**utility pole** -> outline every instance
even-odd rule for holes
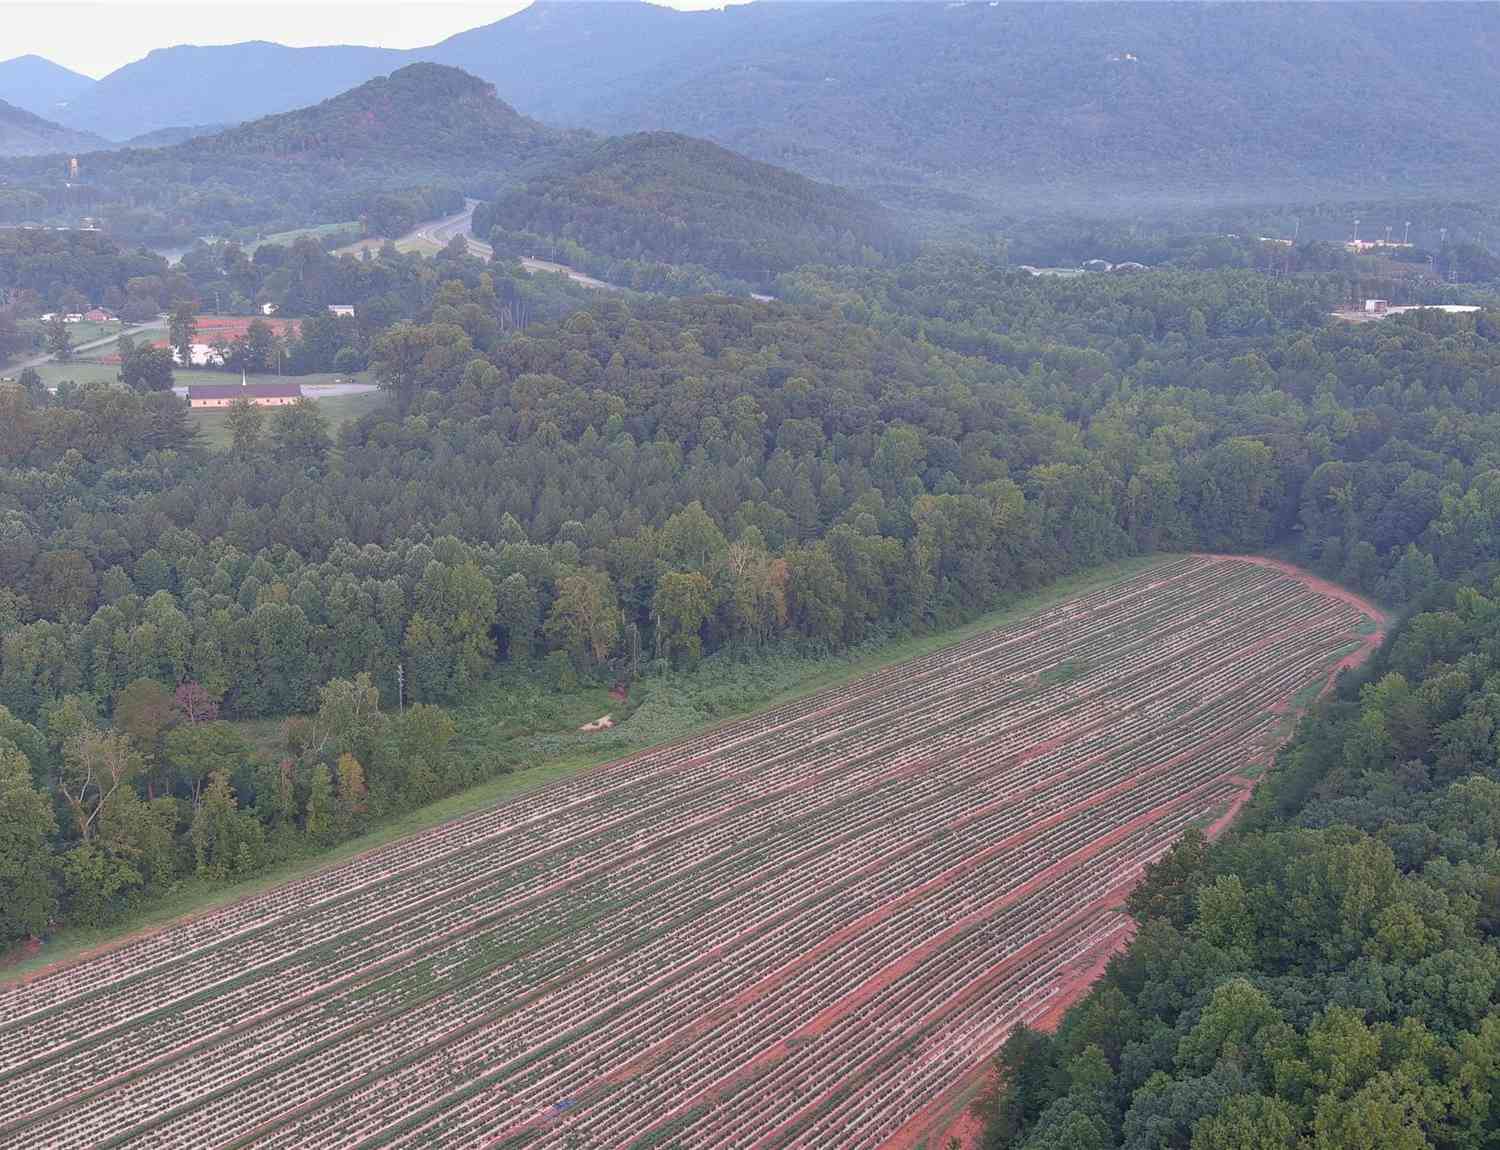
[[[404,665],[398,662],[397,674],[398,680],[398,713],[404,713]]]

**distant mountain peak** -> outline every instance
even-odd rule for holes
[[[97,83],[92,78],[73,71],[36,54],[26,54],[0,62],[0,99],[16,107],[48,119],[54,119],[76,98]]]

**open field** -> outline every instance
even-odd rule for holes
[[[394,242],[396,249],[403,254],[414,252],[427,256],[437,255],[444,247],[418,232],[413,232],[392,241],[385,237],[370,237],[358,240],[334,249],[334,255],[352,255],[357,257],[364,251],[379,252],[387,242]]]
[[[255,250],[262,245],[276,245],[289,246],[301,238],[308,237],[321,240],[327,237],[348,233],[358,234],[361,226],[357,220],[315,225],[267,235],[242,245],[245,255],[253,255]]]
[[[66,363],[48,362],[35,367],[46,387],[56,387],[63,379],[78,383],[118,383],[119,365],[88,359],[79,359]],[[372,383],[369,373],[315,373],[298,376],[251,375],[251,382],[298,382],[306,389],[316,389],[338,383]],[[220,370],[174,368],[173,384],[178,387],[196,384],[211,384],[240,383],[239,373]]]
[[[1248,790],[1243,771],[1267,760],[1289,700],[1375,641],[1360,606],[1262,564],[1203,557],[1173,560],[918,660],[558,783],[0,991],[0,1146],[881,1146],[908,1130],[926,1104],[964,1081],[1016,1020],[1048,1014],[1126,926],[1115,907],[1142,867],[1192,822],[1210,823]]]
[[[317,401],[319,409],[328,421],[329,433],[336,437],[338,429],[346,422],[356,419],[385,403],[385,392],[370,391],[347,394],[321,394],[309,380],[331,381],[331,375],[299,377],[306,396]],[[229,447],[227,412],[222,409],[197,409],[189,412],[188,419],[198,427],[204,444],[216,450]],[[338,378],[346,382],[364,382],[363,377],[346,375]],[[217,375],[216,379],[207,382],[227,382],[224,373],[211,373]],[[177,372],[179,380],[190,374],[212,374]]]

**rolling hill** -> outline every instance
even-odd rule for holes
[[[330,100],[166,147],[100,151],[83,157],[84,186],[71,189],[69,209],[104,217],[116,233],[138,239],[281,230],[378,211],[392,218],[423,218],[459,207],[462,192],[487,196],[565,152],[581,138],[532,121],[496,99],[489,85],[456,69],[419,63],[367,82]],[[60,183],[50,168],[38,161],[12,161],[13,184],[46,195]],[[387,202],[392,193],[416,194],[422,202],[402,207]],[[444,189],[436,199],[420,190]]]
[[[670,133],[650,133],[608,139],[511,190],[476,215],[476,230],[487,236],[493,223],[497,248],[525,255],[525,233],[569,239],[591,252],[617,259],[693,265],[754,284],[767,282],[780,271],[811,262],[859,263],[904,248],[905,242],[884,211],[871,202],[841,189],[736,154],[712,143]]]
[[[108,145],[106,141],[86,133],[77,132],[45,119],[29,111],[0,100],[0,156],[36,156],[88,150]]]
[[[569,241],[602,258],[693,268],[759,285],[783,271],[810,262],[865,263],[909,248],[909,241],[874,202],[706,142],[664,132],[604,140],[583,131],[563,132],[527,118],[496,98],[490,85],[458,69],[424,62],[406,67],[315,105],[164,146],[102,150],[82,156],[83,181],[67,193],[69,209],[104,217],[114,233],[134,239],[263,233],[332,220],[367,219],[374,234],[398,235],[420,220],[455,211],[465,194],[493,200],[482,209],[479,235],[500,223],[507,250],[538,234]],[[44,196],[62,183],[51,161],[16,161],[17,186]]]

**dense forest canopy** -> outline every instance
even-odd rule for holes
[[[199,249],[176,274],[191,284],[228,279],[250,294],[300,292],[310,312],[331,283],[372,300],[356,321],[308,316],[295,358],[358,357],[388,391],[386,407],[330,435],[315,405],[230,414],[230,450],[205,452],[171,395],[68,385],[53,396],[22,383],[0,391],[0,705],[54,746],[31,762],[38,785],[69,768],[66,724],[118,730],[153,691],[202,693],[221,720],[315,711],[352,683],[378,707],[391,705],[402,663],[407,703],[455,704],[504,663],[608,679],[782,642],[836,648],[877,634],[942,626],[1056,576],[1125,555],[1172,548],[1252,549],[1293,542],[1305,563],[1395,602],[1412,602],[1500,555],[1482,509],[1495,476],[1500,327],[1494,316],[1418,315],[1364,327],[1325,323],[1326,310],[1351,290],[1343,273],[1275,279],[1250,270],[1040,279],[965,255],[934,255],[889,269],[803,271],[781,282],[792,302],[545,295],[523,271],[462,256],[335,259],[303,240],[289,249]],[[328,741],[291,742],[282,776],[257,774],[256,754],[226,736],[224,786],[259,845],[223,873],[246,873],[308,835],[307,801],[336,766]],[[432,749],[417,783],[390,757],[390,732],[354,755],[373,775],[368,812],[386,811],[474,780],[485,762]],[[203,780],[178,774],[158,741],[133,791],[159,808],[166,834],[191,835]],[[62,810],[47,850],[129,859],[132,840],[82,843]],[[83,869],[63,882],[66,914],[98,918],[121,900],[92,905]],[[79,272],[119,281],[135,257],[94,251]],[[121,899],[146,898],[177,871],[126,881]]]

